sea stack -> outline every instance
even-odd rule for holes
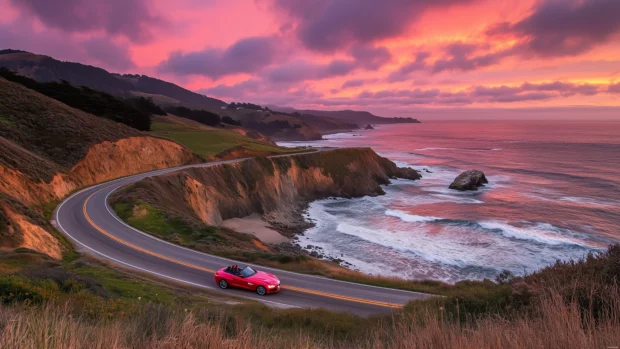
[[[458,176],[455,179],[448,188],[461,191],[476,190],[480,187],[488,183],[488,181],[485,175],[482,171],[478,170],[469,170],[462,173]]]

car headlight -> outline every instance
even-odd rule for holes
[[[275,288],[277,286],[275,285],[268,285],[268,288],[271,289]]]

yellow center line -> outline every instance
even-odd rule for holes
[[[104,235],[119,243],[144,253],[170,262],[210,273],[215,273],[215,270],[213,270],[178,260],[143,248],[119,238],[108,232],[100,227],[92,221],[87,212],[87,205],[90,199],[96,194],[104,188],[102,188],[89,196],[85,201],[83,207],[83,212],[84,216],[91,226]],[[373,305],[392,308],[402,308],[402,304],[394,304],[385,302],[375,301],[352,297],[345,296],[308,289],[291,286],[280,286],[284,289],[327,297],[337,299],[360,303]]]

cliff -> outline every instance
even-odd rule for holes
[[[0,249],[24,247],[36,250],[55,258],[61,258],[63,247],[54,236],[54,232],[44,216],[55,203],[76,189],[120,177],[151,170],[197,162],[201,159],[179,144],[172,141],[153,137],[124,125],[80,111],[14,83],[0,78],[0,165]]]
[[[188,169],[156,177],[150,177],[118,191],[110,199],[112,204],[120,203],[137,205],[141,202],[146,203],[164,213],[168,219],[180,219],[190,223],[198,223],[211,226],[218,226],[226,219],[242,217],[255,213],[272,216],[277,221],[283,217],[300,216],[299,207],[310,201],[334,196],[350,198],[369,195],[374,196],[384,194],[381,185],[389,184],[391,178],[419,179],[420,175],[415,170],[398,168],[393,162],[379,156],[369,148],[358,149],[341,149],[282,157],[268,158],[260,157],[233,164],[223,164],[209,167]]]

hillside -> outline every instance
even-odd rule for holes
[[[382,124],[405,123],[419,123],[418,120],[410,117],[404,118],[400,118],[396,117],[392,118],[377,116],[369,112],[365,111],[344,110],[336,111],[314,110],[298,110],[293,108],[273,106],[270,106],[271,109],[282,111],[282,112],[306,114],[319,116],[342,120],[350,123],[359,124]]]
[[[65,81],[59,82],[55,81],[47,82],[40,82],[35,80],[18,74],[4,67],[0,67],[0,77],[19,84],[59,101],[72,107],[100,117],[123,123],[138,130],[146,131],[150,130],[151,114],[156,114],[165,115],[164,111],[149,99],[141,96],[126,98],[117,97],[105,92],[96,90],[86,87],[80,87],[72,85]]]
[[[0,78],[0,144],[2,148],[0,155],[0,248],[27,247],[60,259],[63,249],[44,216],[49,206],[78,188],[123,176],[155,169],[197,162],[201,159],[180,144],[165,139],[155,138],[127,126],[80,111],[22,86]]]
[[[290,115],[299,119],[305,123],[317,129],[322,133],[328,133],[340,131],[348,131],[358,129],[361,127],[355,122],[349,122],[345,120],[335,118],[326,116],[322,116],[314,114],[310,114],[298,113],[297,112]]]
[[[192,120],[171,115],[153,117],[152,134],[161,137],[168,138],[186,146],[194,152],[206,158],[220,158],[218,159],[246,156],[268,155],[299,151],[300,150],[279,147],[264,135],[258,132],[239,127],[224,124],[220,127],[211,127]]]
[[[282,140],[297,141],[316,140],[321,138],[321,133],[330,132],[336,130],[348,130],[358,128],[354,123],[343,123],[339,120],[321,117],[313,118],[308,115],[302,118],[270,111],[267,116],[261,111],[251,110],[221,109],[228,105],[223,101],[192,92],[172,83],[143,75],[133,74],[127,74],[123,75],[110,73],[103,69],[78,63],[60,61],[51,57],[14,50],[0,50],[0,67],[4,67],[19,74],[41,82],[60,82],[64,80],[75,86],[85,86],[92,89],[102,91],[125,98],[136,97],[144,97],[163,107],[180,106],[198,110],[203,109],[224,116],[229,116],[236,120],[240,120],[245,128],[253,129],[275,139]]]
[[[0,50],[0,67],[4,67],[41,82],[59,81],[64,80],[76,86],[85,86],[93,89],[107,92],[114,95],[126,97],[138,94],[145,94],[157,101],[157,97],[172,102],[177,101],[189,107],[200,108],[215,110],[227,104],[223,101],[198,94],[168,82],[142,75],[122,75],[110,73],[102,68],[71,62],[63,62],[48,56],[34,54],[22,51],[8,50]]]
[[[262,133],[275,140],[296,141],[318,140],[322,138],[320,129],[300,119],[285,113],[276,112],[269,110],[237,109],[223,109],[218,112],[222,117],[227,116],[240,121],[245,128],[253,129]]]

